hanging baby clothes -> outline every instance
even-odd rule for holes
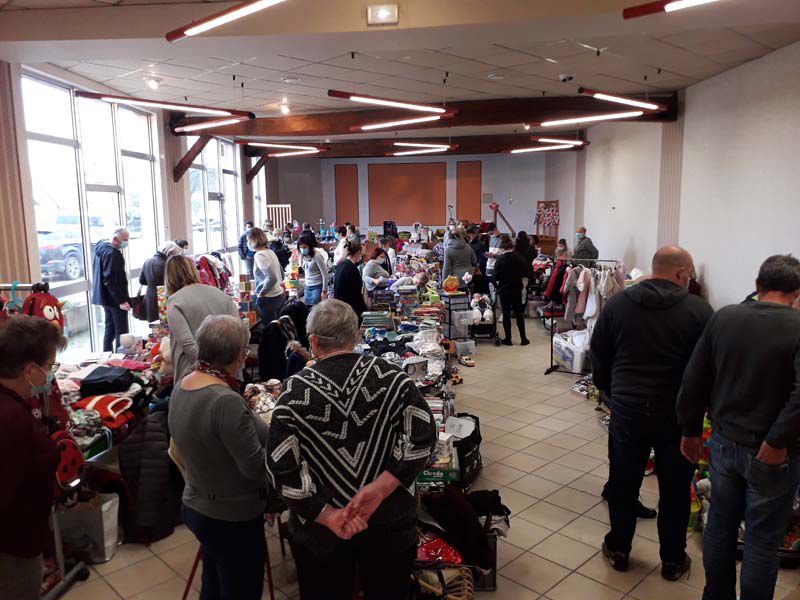
[[[576,314],[580,315],[584,315],[590,290],[591,269],[582,269],[580,276],[577,282],[577,288],[579,293],[576,308]]]
[[[569,322],[574,322],[576,316],[578,300],[578,287],[577,289],[578,280],[582,277],[583,268],[579,266],[572,269],[569,275],[566,279],[565,285],[566,299],[566,304],[565,319]]]

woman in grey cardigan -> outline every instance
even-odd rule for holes
[[[362,278],[365,286],[371,297],[376,289],[381,289],[387,287],[389,281],[392,276],[380,265],[387,253],[379,247],[373,251],[371,258],[364,267],[362,274]]]
[[[240,394],[241,384],[235,377],[245,363],[250,334],[246,326],[236,316],[207,316],[197,331],[198,363],[194,370],[175,386],[170,402],[169,425],[174,444],[173,455],[184,473],[186,484],[183,495],[182,519],[200,542],[203,564],[201,598],[234,598],[238,600],[261,600],[263,589],[266,550],[263,515],[266,503],[267,477],[265,458],[267,428],[261,418],[253,413]]]
[[[212,286],[202,284],[195,263],[186,256],[179,255],[170,258],[167,262],[165,279],[168,297],[167,304],[167,315],[170,332],[170,348],[172,353],[174,378],[176,384],[195,367],[198,357],[198,349],[196,334],[203,320],[210,315],[230,315],[239,318],[238,309],[230,297],[220,290]]]
[[[466,241],[466,235],[463,229],[457,228],[450,232],[449,240],[446,247],[442,274],[443,280],[452,274],[459,279],[459,287],[466,287],[466,283],[463,276],[468,273],[473,274],[478,261],[474,251]]]

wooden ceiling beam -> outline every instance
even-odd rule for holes
[[[246,182],[249,186],[258,173],[266,164],[269,159],[268,153],[264,153],[259,159],[254,166],[250,169],[246,175]]]
[[[406,126],[397,129],[402,131],[438,127],[480,126],[529,123],[534,124],[546,121],[613,112],[607,103],[588,96],[571,96],[565,97],[545,96],[533,98],[496,99],[453,102],[446,105],[448,111],[458,111],[453,116],[440,122]],[[353,129],[365,124],[409,118],[409,111],[396,109],[368,109],[260,118],[213,129],[214,135],[225,136],[254,136],[264,138],[294,136],[325,136],[351,134]],[[669,122],[676,120],[678,110],[677,93],[658,96],[658,102],[667,106],[663,112],[647,113],[635,121]],[[196,119],[185,119],[184,123],[191,123]]]
[[[202,135],[173,168],[173,179],[176,183],[181,179],[191,166],[194,161],[200,154],[211,139],[211,136],[207,135]]]

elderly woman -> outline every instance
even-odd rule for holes
[[[168,241],[158,250],[154,256],[146,260],[142,267],[139,279],[139,284],[146,287],[144,303],[146,318],[149,323],[158,320],[159,316],[158,309],[158,299],[157,288],[164,285],[165,278],[166,262],[171,257],[183,254],[183,249],[172,241]]]
[[[397,367],[379,358],[355,354],[354,347],[360,337],[357,316],[347,304],[331,299],[316,305],[308,320],[308,335],[317,362],[289,379],[272,417],[267,454],[267,467],[275,487],[290,507],[289,525],[292,531],[292,551],[296,562],[301,599],[351,599],[354,577],[357,569],[367,600],[397,600],[407,598],[411,568],[416,552],[416,516],[418,500],[413,487],[418,474],[427,465],[437,440],[436,425],[429,409],[414,383]]]
[[[174,377],[175,383],[192,371],[198,358],[197,332],[204,319],[210,315],[230,315],[238,318],[238,309],[230,297],[220,290],[212,286],[202,284],[199,273],[193,261],[185,256],[180,255],[172,257],[167,261],[165,277],[166,289],[168,295],[167,306],[167,317],[170,330],[170,345],[174,367]]]
[[[12,316],[0,323],[0,351],[4,359],[0,362],[0,445],[2,484],[0,489],[0,599],[34,600],[39,598],[42,579],[42,551],[53,542],[48,522],[53,496],[55,474],[59,459],[58,448],[31,412],[30,399],[50,390],[57,351],[66,348],[66,340],[58,329],[44,319],[25,316]]]
[[[260,600],[262,596],[266,550],[263,516],[267,493],[267,477],[264,458],[267,429],[262,419],[252,412],[240,394],[240,384],[235,375],[242,369],[248,354],[249,331],[239,318],[226,315],[205,317],[197,332],[198,361],[194,370],[176,385],[170,401],[169,426],[177,453],[176,461],[183,467],[186,481],[183,497],[183,519],[200,543],[203,562],[201,598]]]

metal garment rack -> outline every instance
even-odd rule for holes
[[[583,376],[587,373],[563,370],[560,365],[555,363],[554,358],[554,341],[556,330],[556,321],[562,317],[554,317],[551,313],[550,320],[550,365],[544,375],[549,375],[555,372],[574,375]],[[566,259],[566,263],[590,263],[593,265],[597,263],[611,264],[616,265],[620,263],[621,259],[571,259]],[[543,325],[548,317],[542,316]]]

